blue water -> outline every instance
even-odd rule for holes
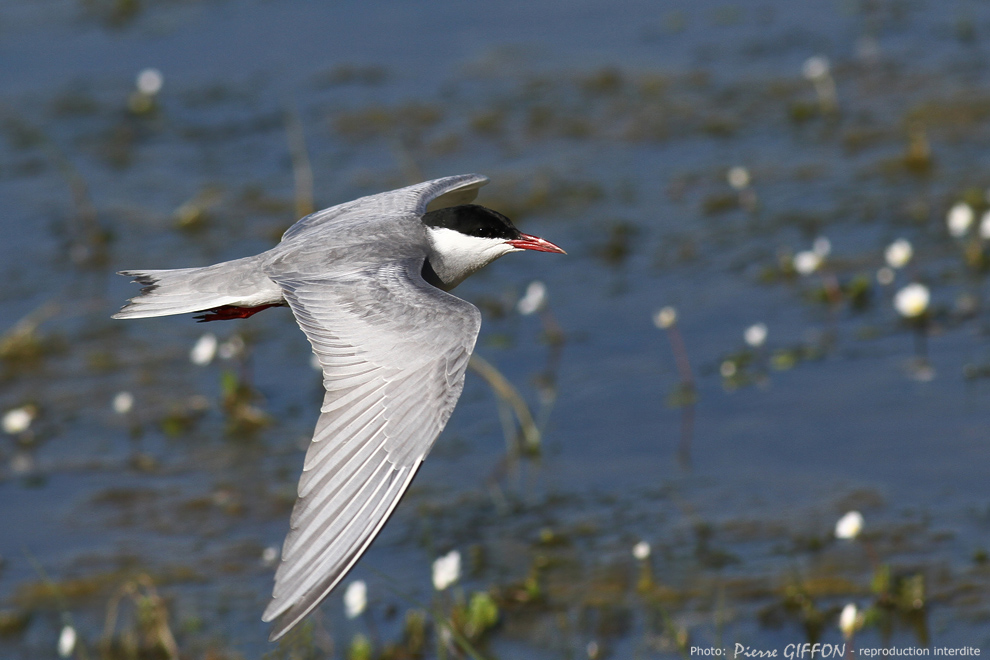
[[[829,538],[834,521],[849,508],[862,507],[872,544],[897,569],[926,575],[928,631],[937,644],[987,646],[987,573],[973,555],[988,548],[988,386],[964,379],[964,366],[988,360],[985,312],[959,313],[961,292],[982,300],[983,274],[969,272],[943,226],[944,213],[966,190],[987,188],[987,6],[974,2],[569,3],[242,2],[144,4],[135,16],[114,22],[103,3],[11,1],[0,7],[0,200],[1,332],[49,301],[57,310],[39,328],[51,355],[0,380],[0,410],[37,406],[30,435],[0,438],[0,608],[24,608],[24,586],[39,580],[36,563],[56,582],[134,566],[149,572],[169,598],[181,648],[197,653],[209,639],[252,658],[270,649],[260,620],[272,579],[260,552],[281,543],[301,458],[321,396],[305,340],[286,310],[273,310],[238,324],[195,325],[187,317],[115,322],[108,317],[137,289],[114,271],[201,265],[263,251],[296,216],[284,114],[291,107],[303,124],[319,207],[435,176],[476,171],[492,177],[479,202],[511,206],[521,228],[565,247],[568,257],[518,253],[496,263],[457,289],[487,314],[478,347],[538,410],[537,377],[548,357],[541,321],[511,310],[530,280],[545,281],[553,314],[566,336],[541,459],[501,473],[505,443],[493,394],[480,378],[470,374],[461,403],[402,506],[353,574],[368,581],[385,636],[398,634],[386,606],[408,607],[389,590],[382,573],[426,603],[430,561],[443,550],[479,544],[492,556],[490,570],[467,579],[472,589],[524,578],[540,527],[596,529],[576,544],[588,583],[604,566],[633,566],[628,551],[639,538],[651,541],[658,577],[695,590],[692,602],[671,615],[695,639],[716,643],[714,580],[753,579],[779,588],[794,571],[811,575],[836,565],[861,591],[821,597],[822,608],[869,602],[870,565],[852,549],[829,542],[821,554],[790,550],[798,537]],[[247,334],[256,402],[275,422],[250,439],[226,437],[218,401],[223,362],[196,368],[187,352],[206,330]],[[827,269],[845,282],[860,273],[872,281],[872,305],[863,312],[808,301],[821,276],[762,283],[761,274],[821,235],[833,242]],[[599,637],[619,655],[674,653],[651,638],[639,616],[624,634],[577,633],[497,631],[489,652],[498,657],[563,657]],[[820,357],[781,372],[767,367],[764,382],[732,390],[718,373],[723,360],[743,349],[743,330],[758,321],[770,327],[763,357],[835,334]],[[698,389],[689,466],[677,461],[683,411],[665,404],[679,380],[668,338],[650,319],[663,305],[674,305]],[[916,276],[932,288],[934,316],[926,346],[935,378],[920,381],[911,369],[915,340],[891,307],[892,292]],[[724,641],[769,646],[804,641],[799,625],[761,626],[757,611],[777,599],[730,594]],[[72,242],[84,244],[62,158],[83,183],[100,227],[113,234],[104,263],[73,264]],[[62,612],[51,604],[38,605],[26,631],[0,640],[5,658],[53,657]],[[800,66],[819,53],[831,58],[841,117],[823,118]],[[730,195],[724,171],[737,164],[750,169],[759,211],[704,212],[712,197]],[[157,113],[139,118],[126,111],[135,76],[145,66],[164,72]],[[915,261],[891,288],[875,284],[884,246],[900,235],[913,240]],[[697,524],[712,525],[716,542],[740,561],[710,575],[691,558]],[[925,177],[897,167],[915,121],[924,123],[936,167]],[[201,231],[178,231],[174,211],[208,187],[219,192]],[[67,605],[91,645],[102,630],[107,591]],[[323,607],[323,622],[342,648],[356,627],[334,594]],[[175,436],[163,434],[161,420],[179,409],[195,414],[193,396],[206,397],[201,418]],[[632,229],[625,257],[611,263],[599,256],[620,223]],[[130,418],[114,415],[109,402],[122,389],[136,396]],[[894,645],[918,641],[906,627],[895,628]],[[837,613],[828,616],[826,639],[838,642]],[[492,133],[476,127],[490,111],[498,115]],[[790,120],[797,104],[813,113],[806,121]],[[876,629],[866,629],[863,644],[881,644]],[[174,578],[180,566],[197,579]],[[136,453],[152,465],[135,469]]]

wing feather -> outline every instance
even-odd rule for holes
[[[310,482],[318,478],[324,478],[327,473],[332,472],[336,462],[340,460],[348,443],[356,437],[361,438],[380,432],[385,423],[384,417],[385,407],[383,403],[377,401],[374,406],[368,408],[344,426],[336,425],[328,425],[325,430],[318,435],[314,435],[314,453],[307,458],[299,485],[299,495],[306,496],[311,486]]]
[[[477,174],[465,174],[452,176],[421,183],[388,192],[361,198],[319,211],[299,220],[283,234],[282,241],[321,230],[328,224],[345,216],[350,221],[363,215],[381,217],[384,213],[395,214],[401,213],[422,216],[426,211],[469,203],[475,199],[480,187],[488,183],[488,178]]]
[[[273,599],[263,615],[265,621],[277,620],[270,639],[277,639],[320,603],[362,555],[394,509],[451,414],[462,389],[466,367],[480,327],[480,312],[472,305],[427,284],[421,277],[421,256],[364,268],[364,272],[329,273],[319,278],[290,269],[278,260],[269,265],[268,275],[279,284],[290,307],[323,367],[326,395],[307,456],[273,592]]]
[[[274,599],[262,619],[269,621],[276,617],[280,617],[270,636],[271,641],[277,640],[309,613],[325,598],[354,565],[370,544],[389,517],[418,470],[419,464],[409,470],[403,469],[403,478],[395,481],[383,501],[387,503],[387,508],[383,512],[376,511],[374,527],[367,530],[362,541],[341,555],[340,559],[320,580],[311,580],[312,587],[292,603],[287,600],[280,604],[277,613],[272,607],[278,602]]]
[[[369,521],[359,515],[371,505],[375,494],[394,478],[395,474],[384,455],[374,452],[378,455],[369,456],[359,470],[353,474],[341,488],[307,511],[311,516],[294,531],[292,547],[294,561],[282,565],[283,570],[280,576],[284,584],[293,582],[293,577],[305,573],[301,583],[306,584],[313,564],[335,561],[334,553],[326,552],[342,545],[346,546],[344,532]],[[356,486],[353,492],[345,486],[352,483]],[[321,542],[314,542],[314,537]]]

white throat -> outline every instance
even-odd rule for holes
[[[434,271],[448,290],[454,288],[469,276],[503,255],[519,249],[508,244],[504,239],[473,237],[451,229],[427,227],[429,246],[428,259]]]

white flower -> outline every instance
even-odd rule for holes
[[[163,83],[163,75],[158,69],[150,68],[146,68],[139,73],[136,80],[136,85],[139,92],[148,96],[154,96],[161,90]]]
[[[438,591],[442,591],[455,583],[459,579],[460,575],[461,555],[456,549],[434,561],[432,567],[432,579],[434,587]]]
[[[9,434],[13,435],[21,433],[28,429],[35,416],[34,410],[30,407],[26,406],[13,409],[7,412],[2,419],[2,426],[4,431]]]
[[[897,269],[904,267],[911,259],[913,255],[913,248],[910,242],[904,238],[899,238],[889,245],[886,249],[884,254],[886,263],[892,268]]]
[[[816,255],[823,259],[829,255],[831,251],[831,241],[826,237],[822,236],[815,239],[812,250]]]
[[[749,186],[751,178],[747,168],[740,166],[736,166],[729,169],[727,175],[727,180],[730,186],[736,190],[743,190]]]
[[[828,59],[823,56],[814,56],[807,59],[802,66],[802,73],[805,78],[812,81],[820,79],[828,75],[830,70],[830,64]]]
[[[820,266],[822,262],[822,257],[813,251],[803,251],[796,254],[793,259],[793,267],[800,275],[809,275],[817,270]]]
[[[262,564],[269,567],[274,565],[280,556],[280,551],[275,545],[264,547],[261,557]]]
[[[361,580],[357,580],[350,583],[347,588],[344,595],[345,612],[348,619],[353,619],[361,615],[365,610],[367,603],[367,592],[366,583]]]
[[[645,560],[651,555],[651,548],[649,543],[645,541],[640,541],[633,546],[632,553],[637,560]]]
[[[229,339],[218,346],[218,354],[221,359],[228,360],[238,356],[244,351],[245,343],[243,339],[239,334],[235,334]]]
[[[653,321],[657,328],[666,329],[674,325],[677,319],[677,313],[675,308],[671,306],[666,306],[654,313]]]
[[[517,304],[517,309],[520,314],[525,315],[529,315],[541,309],[546,304],[547,289],[544,283],[540,281],[534,281],[529,284],[523,297]]]
[[[731,360],[726,360],[721,363],[720,368],[720,373],[722,377],[726,378],[730,378],[736,375],[737,371],[737,367],[735,362]]]
[[[768,329],[765,323],[758,323],[749,327],[745,330],[744,337],[746,343],[753,348],[757,348],[761,346],[765,343],[768,333]]]
[[[859,627],[861,627],[863,622],[863,617],[859,612],[857,607],[854,603],[849,603],[842,609],[839,619],[839,627],[845,639],[850,639]]]
[[[895,294],[894,301],[894,307],[900,315],[906,318],[914,318],[923,314],[929,305],[930,297],[929,289],[925,285],[918,283],[913,283],[904,287]]]
[[[965,235],[968,231],[974,220],[974,211],[966,202],[960,202],[951,207],[946,218],[946,222],[948,230],[951,236],[959,238]]]
[[[850,511],[841,517],[837,522],[835,528],[835,538],[853,540],[860,534],[864,524],[864,517],[857,511]]]
[[[77,640],[77,634],[74,628],[70,625],[65,625],[62,629],[58,641],[57,648],[59,656],[63,658],[67,658],[71,657],[75,648]]]
[[[122,391],[115,396],[112,402],[112,408],[114,412],[120,415],[125,415],[132,410],[134,402],[134,397],[129,391]]]
[[[876,274],[876,278],[879,284],[886,286],[894,282],[896,276],[894,270],[887,266],[879,268]]]
[[[218,346],[218,342],[216,336],[211,333],[206,333],[200,337],[190,352],[190,360],[195,364],[201,366],[208,365],[215,357]]]
[[[990,209],[982,215],[981,220],[979,227],[979,232],[980,238],[986,240],[990,240]]]

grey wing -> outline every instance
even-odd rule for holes
[[[489,179],[483,175],[473,174],[464,174],[435,179],[396,190],[369,196],[316,212],[301,219],[289,228],[282,236],[283,241],[322,225],[344,214],[356,214],[369,213],[376,217],[391,214],[410,214],[420,216],[429,211],[469,203],[476,198],[480,187],[488,183]]]
[[[480,327],[480,312],[472,305],[425,283],[420,275],[422,259],[382,265],[373,271],[352,274],[351,279],[294,279],[293,275],[273,275],[322,364],[326,393],[320,417],[307,454],[281,562],[276,573],[273,599],[262,617],[266,622],[278,618],[270,638],[277,639],[319,604],[360,558],[394,509],[453,410],[462,390],[466,368]]]

